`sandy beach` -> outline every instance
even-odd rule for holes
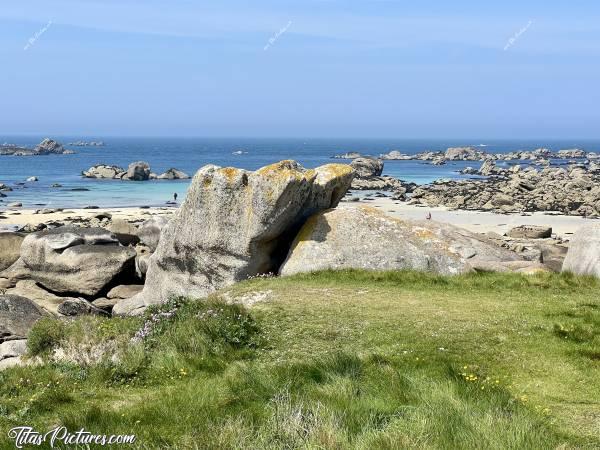
[[[110,214],[113,219],[123,219],[131,222],[142,221],[154,216],[168,216],[173,214],[176,208],[172,207],[152,207],[148,208],[132,207],[126,207],[122,208],[79,209],[66,209],[59,211],[48,213],[37,212],[43,210],[25,209],[11,209],[0,211],[0,230],[13,230],[26,224],[35,225],[48,222],[66,222],[87,220],[103,214]]]
[[[432,220],[452,224],[479,233],[495,232],[502,235],[514,227],[521,225],[530,225],[551,226],[555,235],[567,240],[576,230],[591,221],[580,216],[569,216],[557,214],[548,214],[539,212],[522,214],[501,214],[476,211],[452,210],[442,207],[430,207],[413,205],[388,198],[373,198],[373,200],[363,200],[357,203],[366,204],[381,209],[393,217],[413,219],[424,219],[429,211],[432,216]],[[122,207],[118,208],[82,209],[70,209],[49,213],[35,212],[42,210],[26,209],[8,209],[0,212],[0,230],[13,230],[28,224],[35,225],[47,222],[66,222],[86,220],[102,214],[109,214],[116,219],[123,219],[131,222],[142,221],[153,216],[168,216],[173,214],[177,208],[171,207],[152,207],[148,208],[132,207]],[[355,202],[343,202],[340,206],[356,204]]]
[[[424,219],[429,211],[434,221],[448,223],[479,233],[495,232],[502,235],[514,227],[521,225],[532,225],[549,226],[553,228],[553,233],[559,237],[568,239],[578,228],[590,222],[591,219],[586,219],[580,216],[552,215],[539,212],[522,214],[501,214],[476,211],[452,210],[442,207],[431,207],[412,205],[405,202],[396,201],[389,198],[373,198],[373,200],[359,202],[379,208],[393,217],[413,219]]]

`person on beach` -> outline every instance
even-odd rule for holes
[[[177,199],[178,195],[179,194],[175,193],[173,194],[174,202],[177,202]]]
[[[426,216],[427,221],[428,220],[431,220],[432,218],[431,212],[428,212]]]

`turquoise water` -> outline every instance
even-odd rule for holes
[[[57,155],[30,157],[0,156],[0,181],[14,188],[0,205],[15,201],[22,202],[25,207],[79,207],[94,205],[102,207],[162,205],[176,193],[183,199],[190,181],[161,181],[131,182],[83,179],[79,173],[96,164],[114,164],[126,168],[131,161],[146,160],[156,174],[172,167],[178,168],[192,175],[201,167],[207,164],[238,167],[253,170],[282,159],[295,159],[308,168],[328,163],[345,161],[331,159],[331,155],[352,151],[375,155],[395,150],[410,154],[426,151],[444,150],[449,147],[484,144],[487,152],[505,152],[515,150],[532,150],[541,146],[556,150],[578,147],[591,151],[600,151],[600,141],[565,141],[537,140],[523,141],[470,139],[426,140],[385,139],[377,140],[343,139],[254,139],[246,138],[228,139],[206,138],[124,138],[96,136],[50,136],[78,153],[71,155]],[[386,161],[384,174],[421,184],[440,178],[463,178],[457,171],[469,165],[477,167],[479,162],[457,162],[438,166],[416,161]],[[5,142],[32,147],[47,136],[0,136],[0,143]],[[70,147],[66,143],[79,141],[103,140],[106,147]],[[15,184],[35,175],[41,181],[20,186]],[[51,188],[52,183],[60,183],[62,188]],[[243,155],[232,154],[241,150]],[[72,189],[88,189],[76,192]]]

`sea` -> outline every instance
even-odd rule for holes
[[[131,181],[85,179],[80,173],[97,164],[117,165],[126,168],[132,162],[141,160],[149,163],[153,172],[159,174],[170,168],[177,168],[192,175],[204,165],[230,166],[253,170],[280,160],[294,159],[308,169],[332,162],[344,163],[349,161],[331,159],[334,155],[349,152],[357,152],[375,156],[395,150],[408,154],[414,154],[425,151],[442,151],[450,147],[477,146],[490,153],[529,150],[544,147],[553,150],[576,148],[600,152],[600,140],[517,140],[455,139],[322,139],[296,138],[208,138],[68,136],[0,136],[0,142],[33,147],[46,137],[59,141],[67,148],[74,150],[76,154],[26,157],[0,156],[0,182],[13,188],[0,202],[0,211],[10,202],[21,202],[25,208],[72,208],[94,206],[101,208],[135,206],[160,206],[172,199],[175,192],[182,201],[191,180],[131,182]],[[425,184],[441,178],[456,179],[473,177],[457,173],[466,166],[479,167],[479,162],[450,162],[439,167],[422,161],[385,161],[384,174],[420,184]],[[104,141],[105,147],[76,147],[67,144],[78,141]],[[39,178],[38,182],[24,182],[31,176]],[[62,187],[50,187],[57,182]]]

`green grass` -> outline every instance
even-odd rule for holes
[[[137,434],[137,448],[199,448],[456,449],[563,449],[600,447],[600,282],[591,278],[560,275],[473,274],[451,278],[407,272],[375,272],[346,271],[247,281],[214,296],[207,302],[189,302],[178,298],[151,313],[160,318],[140,340],[130,340],[146,323],[144,318],[112,319],[89,317],[59,325],[52,321],[41,321],[31,334],[29,353],[46,359],[52,349],[59,348],[71,361],[0,371],[0,447],[12,448],[5,434],[12,426],[29,425],[44,431],[58,424],[105,434]],[[249,308],[223,303],[222,298],[264,299]]]

